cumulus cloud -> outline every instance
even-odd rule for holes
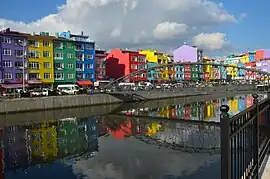
[[[158,44],[164,44],[160,47],[167,49],[179,46],[184,41],[188,41],[195,35],[202,32],[206,32],[212,28],[221,24],[230,23],[235,23],[239,20],[235,16],[227,11],[221,3],[218,4],[210,0],[130,0],[66,0],[66,3],[58,7],[57,14],[51,14],[37,21],[28,23],[15,21],[4,19],[0,19],[0,28],[9,27],[13,30],[17,30],[27,32],[33,32],[48,31],[52,33],[70,30],[75,33],[80,33],[82,30],[98,43],[100,47],[107,48],[143,46],[155,47]]]
[[[222,33],[201,33],[195,36],[194,36],[192,40],[193,44],[199,47],[210,51],[221,50],[222,50],[222,48],[229,44],[229,42],[226,38],[226,34]]]

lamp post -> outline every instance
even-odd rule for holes
[[[19,43],[21,43],[23,47],[23,80],[22,78],[23,82],[22,80],[23,86],[23,93],[25,90],[25,58],[26,54],[25,51],[26,53],[25,48],[26,44],[26,40],[25,39],[23,40],[19,40]]]

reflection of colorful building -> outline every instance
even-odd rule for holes
[[[87,122],[84,123],[87,125],[87,133],[88,143],[88,147],[94,150],[97,150],[98,146],[98,137],[97,120],[95,118],[89,117],[91,118],[88,118]]]
[[[161,127],[161,125],[157,122],[156,121],[152,123],[147,125],[147,135],[150,136],[154,135],[155,134],[159,131],[160,131]]]
[[[113,130],[109,128],[107,129],[109,133],[113,136],[114,136],[115,139],[124,139],[126,137],[130,136],[132,133],[132,126],[130,121],[126,121],[128,122],[125,124],[121,124],[119,128],[120,129],[114,130]]]
[[[4,152],[3,137],[3,130],[4,129],[0,128],[0,179],[4,179]]]
[[[54,159],[57,155],[58,150],[57,145],[57,135],[55,119],[50,121],[44,121],[41,123],[37,124],[32,127],[31,136],[32,134],[32,157],[37,159],[46,160],[50,160]]]
[[[9,126],[4,128],[4,132],[3,141],[5,148],[5,161],[6,169],[21,168],[27,168],[30,164],[31,160],[29,151],[28,149],[30,148],[28,144],[29,143],[27,134],[26,129],[21,127],[15,126]]]

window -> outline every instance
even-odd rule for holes
[[[131,56],[131,60],[132,62],[136,62],[137,61],[137,57],[135,56]]]
[[[67,42],[66,45],[67,48],[72,48],[72,43]]]
[[[10,61],[3,61],[2,64],[2,66],[7,68],[12,67],[12,62]]]
[[[64,63],[55,63],[55,68],[59,70],[63,69],[64,67]]]
[[[138,59],[139,62],[145,62],[146,60],[145,61],[145,56],[139,56]]]
[[[139,70],[145,69],[145,65],[143,64],[139,64],[138,67]]]
[[[92,54],[88,54],[87,57],[87,59],[93,59],[93,55]]]
[[[54,58],[57,59],[63,59],[64,54],[62,53],[64,52],[55,52],[54,54]]]
[[[94,44],[86,44],[85,47],[87,50],[91,50],[94,49]]]
[[[44,62],[43,64],[44,68],[49,69],[47,68],[51,68],[50,63],[51,62]]]
[[[39,63],[40,62],[29,62],[29,69],[39,69],[40,68]]]
[[[67,66],[69,68],[73,68],[73,64],[72,63],[68,63]]]
[[[23,62],[15,62],[15,67],[19,68],[23,68]]]
[[[63,49],[63,43],[61,42],[54,42],[54,47],[58,49]]]
[[[22,50],[15,50],[14,52],[16,53],[14,53],[16,57],[23,57],[24,53],[24,51]]]
[[[91,69],[93,68],[93,64],[86,64],[86,68]]]
[[[51,78],[51,74],[49,73],[44,73],[44,79],[50,79]]]
[[[22,79],[23,77],[23,73],[16,73],[16,79]]]
[[[40,74],[38,73],[29,73],[29,80],[35,80],[40,79]]]
[[[4,79],[12,79],[12,73],[8,72],[4,73]]]
[[[3,55],[6,55],[11,56],[11,49],[7,49],[5,47],[3,50]]]
[[[46,47],[50,47],[50,42],[48,41],[43,41],[43,46]]]
[[[131,64],[131,69],[137,69],[137,65],[135,64]]]
[[[89,79],[94,78],[94,74],[90,73],[86,73],[86,78]]]
[[[68,74],[68,79],[74,79],[75,78],[75,74]]]
[[[28,45],[34,47],[39,47],[39,41],[37,40],[28,40]]]
[[[71,59],[72,57],[73,59],[73,53],[68,53],[67,56],[67,58]]]
[[[3,43],[9,43],[10,45],[11,41],[11,38],[7,37],[3,37],[2,40]]]
[[[43,57],[48,58],[50,57],[50,52],[48,51],[44,51],[43,53]]]
[[[55,80],[64,80],[64,73],[55,73],[54,76]]]
[[[36,50],[29,50],[28,54],[28,58],[39,58],[40,56],[40,51]]]
[[[82,69],[83,68],[83,64],[76,64],[76,69]]]

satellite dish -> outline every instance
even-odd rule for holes
[[[184,42],[184,45],[187,45],[187,42]]]

